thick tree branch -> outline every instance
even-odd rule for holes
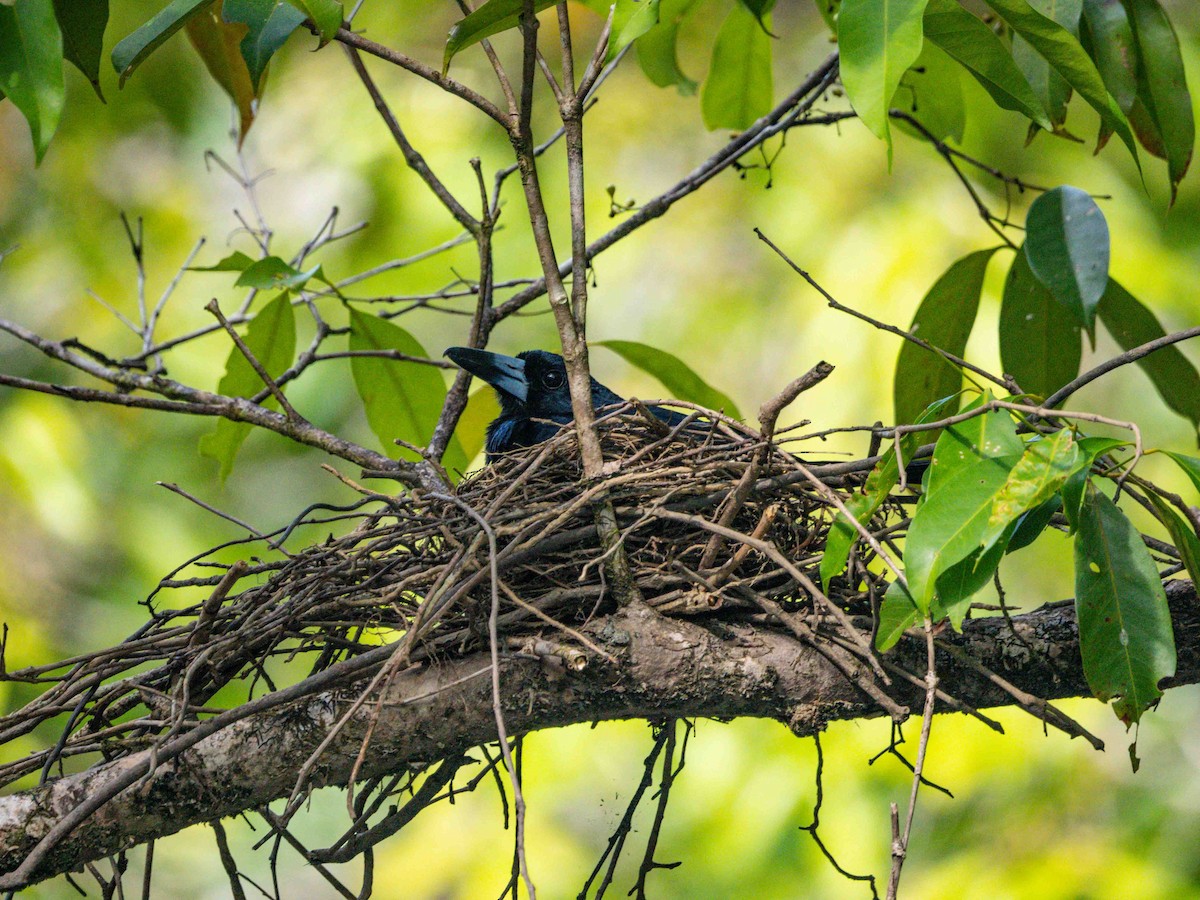
[[[590,625],[591,638],[620,659],[615,667],[598,658],[565,680],[552,678],[539,660],[513,656],[504,660],[504,717],[512,736],[582,722],[638,718],[754,716],[785,721],[799,735],[816,733],[830,720],[878,716],[882,711],[824,657],[783,631],[733,621],[724,623],[721,638],[695,622],[663,617],[640,604]],[[298,685],[279,693],[297,698],[211,730],[182,753],[151,768],[148,750],[0,800],[0,870],[11,873],[45,834],[88,798],[116,780],[131,784],[54,847],[30,878],[35,882],[129,846],[265,804],[292,792],[296,772],[357,696],[359,684],[344,681],[368,674],[366,664],[386,661],[386,647],[315,676],[326,690],[301,696]],[[350,776],[368,728],[375,729],[356,776],[365,779],[450,756],[496,738],[487,653],[411,669],[391,681],[373,725],[368,703],[338,734],[314,771],[314,785],[343,785]],[[1073,608],[1069,603],[1046,607],[1007,622],[1001,617],[968,621],[964,633],[943,640],[1025,691],[1048,699],[1089,695],[1081,668]],[[1168,587],[1180,660],[1172,685],[1200,682],[1200,610],[1194,585],[1179,580]],[[975,709],[1010,704],[1012,698],[993,680],[939,650],[938,671],[941,687]],[[904,641],[887,660],[918,670],[924,665],[925,640]],[[922,703],[923,684],[896,679],[886,692],[897,702],[915,708]],[[0,890],[18,886],[0,878]]]

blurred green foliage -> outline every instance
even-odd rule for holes
[[[255,222],[260,211],[284,257],[313,235],[335,205],[344,224],[366,219],[368,229],[320,254],[329,277],[342,277],[454,238],[458,230],[404,165],[339,50],[298,34],[273,61],[263,107],[243,148],[245,172],[257,177],[257,210],[206,150],[240,168],[229,102],[181,36],[165,43],[118,92],[116,76],[102,67],[103,107],[80,72],[66,71],[68,99],[55,140],[37,171],[26,122],[9,103],[0,104],[0,249],[21,245],[0,264],[2,314],[46,334],[129,351],[137,345],[89,291],[128,314],[135,308],[134,269],[117,213],[145,218],[149,296],[164,289],[200,235],[209,236],[197,263],[212,264],[235,249],[253,250],[232,210]],[[769,167],[723,177],[597,261],[589,331],[596,339],[637,340],[674,354],[750,410],[822,357],[839,370],[790,412],[823,428],[890,419],[896,341],[832,312],[753,237],[754,225],[773,237],[842,301],[902,325],[950,262],[991,243],[970,199],[927,145],[897,134],[890,174],[883,146],[859,123],[793,132]],[[140,601],[167,570],[239,530],[154,485],[172,481],[263,530],[291,520],[299,500],[345,502],[350,492],[317,468],[324,458],[270,435],[252,434],[224,488],[196,445],[210,423],[3,391],[0,396],[0,614],[10,627],[6,664],[12,668],[120,640],[144,620]],[[1133,777],[1122,749],[1128,738],[1098,702],[1065,704],[1110,746],[1100,755],[1014,711],[999,711],[1004,737],[958,716],[936,720],[927,775],[956,794],[922,793],[904,887],[910,897],[1179,897],[1200,894],[1199,689],[1172,689],[1140,728],[1141,773]],[[813,802],[814,749],[772,722],[698,723],[659,846],[659,859],[685,862],[651,877],[652,897],[843,897],[860,891],[836,874],[804,833]],[[1092,161],[1078,145],[1043,137],[1023,148],[1021,117],[993,109],[979,85],[964,78],[967,152],[1038,184],[1070,183],[1114,199],[1102,205],[1113,235],[1112,275],[1154,309],[1169,331],[1196,323],[1196,261],[1200,256],[1200,187],[1186,179],[1169,214],[1169,182],[1148,158],[1146,188],[1127,151],[1113,147]],[[600,853],[638,779],[649,738],[645,725],[622,723],[537,734],[526,743],[530,866],[545,897],[573,896]],[[588,119],[589,219],[594,230],[610,225],[604,185],[640,202],[683,175],[725,140],[702,130],[700,100],[650,86],[634,66],[616,72]],[[496,794],[484,791],[429,813],[377,852],[376,897],[494,896],[508,877],[512,834],[501,831]],[[885,873],[888,862],[888,803],[905,798],[910,774],[891,756],[867,765],[889,743],[887,722],[832,724],[826,737],[822,837],[849,870]],[[432,87],[379,65],[371,70],[432,166],[461,197],[473,196],[472,155],[490,172],[509,162],[508,140],[493,124]],[[1142,423],[1147,444],[1190,448],[1196,433],[1162,405],[1143,372],[1129,368],[1085,389],[1071,403]],[[411,1],[366,5],[359,25],[437,66],[455,6]],[[155,849],[155,886],[168,897],[216,896],[227,889],[202,826]],[[1069,542],[1053,535],[1001,564],[1009,601],[1019,606],[1072,595]],[[346,360],[325,363],[321,381],[295,384],[288,398],[319,424],[374,446]],[[827,50],[828,32],[812,5],[786,4],[774,10],[774,79],[790,85]],[[476,265],[469,245],[374,279],[371,294],[435,291]],[[211,322],[203,307],[215,290],[225,306],[242,294],[199,275],[183,279],[162,325],[179,333]],[[519,224],[521,201],[511,185],[498,239],[499,280],[533,275],[537,259]],[[994,335],[1002,275],[989,273],[967,355],[992,370],[1000,369]],[[174,361],[171,375],[204,387],[218,384],[229,347],[217,334]],[[510,320],[490,345],[504,353],[556,343],[550,315]],[[431,353],[462,340],[461,319],[418,310],[400,319]],[[1200,12],[1189,2],[1170,3],[1192,84],[1200,83]],[[610,355],[596,355],[597,376],[623,393],[655,397],[659,385]],[[300,821],[300,837],[315,844],[345,818],[341,795],[329,793]],[[325,888],[310,869],[284,849],[285,896],[320,896]],[[684,23],[676,47],[681,72],[703,73],[711,47]],[[4,340],[0,369],[32,377],[51,377],[46,362]],[[146,19],[145,5],[113,4],[106,47]],[[236,854],[252,874],[265,872],[265,853],[248,850],[261,835],[233,822]],[[542,182],[562,210],[566,189],[560,147],[546,155]],[[483,56],[466,51],[453,62],[460,81],[491,85]],[[998,182],[980,182],[987,201],[1018,216],[1026,199]],[[1167,459],[1147,458],[1144,471],[1185,492],[1192,489]],[[817,453],[862,453],[862,445],[833,436]],[[0,683],[6,709],[30,697],[29,687]],[[59,881],[30,891],[31,898],[76,896]],[[631,883],[644,819],[617,887]],[[1077,99],[1071,112],[1091,130],[1100,119]],[[1083,366],[1117,349],[1103,334]],[[37,732],[8,752],[25,752],[48,736]],[[728,5],[702,0],[702,15],[722,14]],[[512,35],[495,39],[502,55],[516,50]],[[568,246],[563,216],[554,222],[560,246]],[[597,20],[580,26],[581,40],[596,36]]]

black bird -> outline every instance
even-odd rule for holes
[[[487,462],[492,462],[498,455],[537,444],[550,438],[574,419],[564,359],[559,355],[541,350],[527,350],[513,357],[482,350],[452,346],[444,354],[462,368],[485,381],[495,389],[501,409],[500,415],[488,425],[485,445]],[[593,378],[591,384],[593,409],[599,409],[623,402],[623,398]],[[670,426],[685,420],[683,414],[652,405],[651,412]]]

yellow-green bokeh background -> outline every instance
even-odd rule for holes
[[[889,420],[896,341],[832,311],[752,235],[757,225],[844,302],[905,325],[927,287],[955,259],[992,241],[965,194],[930,149],[899,135],[891,173],[881,143],[854,123],[790,133],[767,190],[762,171],[725,175],[597,260],[590,336],[644,341],[679,355],[749,412],[820,358],[838,371],[795,411],[823,427]],[[210,423],[145,412],[85,406],[3,390],[0,403],[0,615],[8,624],[10,669],[118,641],[143,621],[139,600],[177,563],[240,532],[154,484],[171,481],[264,530],[284,524],[308,501],[347,502],[350,493],[318,469],[325,457],[255,434],[224,488],[195,445]],[[1005,737],[956,716],[936,720],[928,773],[956,797],[923,791],[903,885],[909,897],[1200,897],[1200,692],[1172,690],[1140,730],[1141,773],[1130,773],[1124,729],[1096,702],[1064,704],[1110,746],[1102,755],[1013,711],[1000,711]],[[146,62],[121,92],[106,72],[107,106],[97,104],[76,71],[67,74],[71,102],[42,168],[34,170],[25,124],[9,104],[0,104],[0,247],[22,246],[0,265],[0,313],[55,338],[74,336],[119,355],[135,342],[87,292],[134,314],[134,272],[117,212],[145,218],[149,296],[153,303],[200,234],[209,237],[198,262],[209,265],[233,248],[252,250],[231,211],[251,212],[240,189],[202,154],[209,149],[232,161],[228,104],[179,37]],[[270,89],[244,151],[251,172],[272,171],[257,190],[278,253],[289,256],[338,205],[343,225],[366,219],[371,227],[319,256],[334,278],[417,252],[458,233],[397,153],[337,46],[310,54],[314,42],[298,35],[272,65]],[[651,897],[838,897],[864,894],[832,871],[803,832],[813,805],[814,748],[772,722],[698,723],[659,846],[659,859],[684,865],[651,876]],[[1070,183],[1103,195],[1113,238],[1112,273],[1159,314],[1169,331],[1200,320],[1200,179],[1190,178],[1167,214],[1164,165],[1144,156],[1147,189],[1119,144],[1092,158],[1090,148],[1044,138],[1023,149],[1024,124],[966,84],[971,113],[965,149],[1036,184]],[[575,896],[638,781],[649,738],[645,724],[621,723],[542,734],[528,740],[529,860],[543,897]],[[607,193],[643,202],[693,168],[728,137],[701,129],[698,101],[649,86],[631,59],[609,82],[588,121],[588,204],[593,236],[610,226]],[[494,897],[508,877],[510,844],[493,790],[428,813],[377,852],[376,897]],[[867,763],[887,743],[886,723],[834,723],[827,733],[823,838],[850,870],[887,873],[889,802],[905,802],[909,775],[893,758]],[[469,205],[476,193],[467,159],[478,154],[488,172],[508,161],[508,144],[494,124],[422,82],[371,64],[398,115],[433,166]],[[1084,390],[1076,404],[1142,423],[1148,445],[1195,450],[1190,426],[1167,412],[1141,373],[1126,369]],[[210,829],[200,826],[157,845],[154,884],[167,897],[227,896]],[[436,65],[453,4],[369,0],[357,24]],[[1054,539],[1009,558],[1002,570],[1011,601],[1024,606],[1071,595],[1069,545]],[[294,403],[317,422],[373,446],[345,365],[337,361],[292,391]],[[830,50],[809,3],[777,10],[776,81],[785,90]],[[366,284],[354,296],[420,292],[478,272],[469,246]],[[215,294],[227,309],[239,301],[228,276],[192,274],[181,282],[162,325],[164,335],[208,323],[202,307]],[[517,191],[508,192],[499,239],[498,278],[526,277],[537,271]],[[496,332],[494,350],[554,347],[554,330],[543,301]],[[170,360],[172,376],[208,388],[219,378],[228,346],[215,336]],[[997,369],[994,329],[1003,262],[995,263],[970,355]],[[656,397],[662,388],[602,349],[592,360],[600,378],[623,393]],[[417,313],[403,320],[433,354],[463,339],[462,318]],[[319,795],[298,830],[312,845],[336,833],[345,817],[340,794]],[[1171,2],[1192,84],[1200,84],[1200,16],[1190,2]],[[285,897],[325,896],[329,889],[287,849],[282,850]],[[541,164],[562,251],[565,194],[561,149]],[[53,379],[54,368],[10,340],[0,343],[3,371]],[[251,873],[266,880],[266,854],[243,822],[230,822],[237,855]],[[107,39],[115,43],[161,4],[115,3]],[[481,55],[470,51],[454,62],[455,76],[492,91]],[[698,34],[685,34],[684,70],[698,78],[707,64]],[[0,682],[5,709],[30,696],[27,688]],[[1071,112],[1079,134],[1094,133],[1094,118],[1077,103]],[[1187,490],[1176,474],[1151,457],[1145,470]],[[76,896],[58,881],[29,892],[32,897]],[[701,18],[721,17],[730,0],[707,0]],[[829,442],[819,452],[862,452],[857,442]],[[979,178],[988,199],[1003,210],[1004,192]],[[628,853],[636,858],[649,821],[641,819]],[[4,750],[7,760],[34,746],[20,740]],[[1113,350],[1104,335],[1086,363]],[[1027,198],[1012,197],[1018,222]],[[633,884],[626,866],[616,889]]]

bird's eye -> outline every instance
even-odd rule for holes
[[[550,370],[542,374],[542,381],[545,387],[549,389],[556,389],[564,383],[564,374],[555,370]]]

